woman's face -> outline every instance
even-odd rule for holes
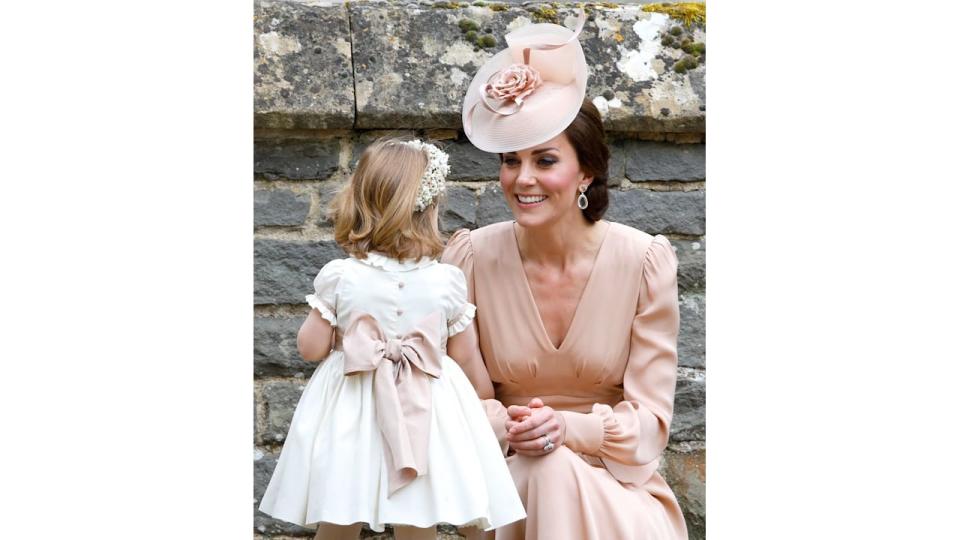
[[[575,150],[564,133],[554,138],[529,149],[501,154],[499,180],[508,204],[518,224],[528,227],[535,227],[583,216],[576,204],[580,185],[588,185],[593,177],[586,177],[581,170]]]

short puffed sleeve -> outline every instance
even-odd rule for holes
[[[476,312],[476,306],[468,301],[466,279],[463,272],[458,267],[451,265],[444,265],[448,272],[448,284],[445,301],[445,307],[448,329],[448,336],[453,336],[465,330],[474,319]]]
[[[337,326],[337,294],[344,268],[345,259],[337,259],[329,262],[321,269],[314,280],[314,293],[306,296],[306,301],[312,308],[317,309],[323,318],[333,326]]]

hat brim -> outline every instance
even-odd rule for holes
[[[522,45],[513,45],[492,57],[476,74],[471,82],[464,100],[462,115],[464,126],[470,126],[467,136],[473,145],[481,150],[493,153],[517,151],[533,147],[554,138],[565,130],[578,114],[585,96],[588,70],[580,42],[575,40],[554,51],[532,51],[530,65],[535,67],[540,63],[547,63],[538,68],[542,72],[557,71],[557,62],[569,63],[572,59],[573,66],[565,67],[568,74],[566,81],[545,79],[543,84],[525,99],[519,111],[510,115],[501,115],[488,110],[480,101],[480,91],[494,73],[517,62]],[[538,24],[523,28],[525,41],[529,42],[531,36],[536,36],[538,32],[552,34],[551,41],[555,43],[558,29],[566,30],[568,36],[573,34],[571,30],[551,24]]]

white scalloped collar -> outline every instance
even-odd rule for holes
[[[416,261],[411,260],[405,261],[401,261],[378,252],[368,252],[366,259],[353,258],[357,261],[371,266],[381,268],[388,271],[407,271],[425,267],[437,264],[437,260],[428,257],[424,257]]]

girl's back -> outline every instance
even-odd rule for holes
[[[405,334],[430,315],[438,312],[445,324],[441,332],[445,343],[448,332],[455,334],[468,324],[472,313],[467,312],[473,307],[466,303],[465,280],[460,268],[425,258],[418,261],[399,261],[372,251],[365,259],[350,258],[331,261],[321,270],[314,283],[316,293],[307,297],[308,303],[319,310],[332,325],[344,331],[358,314],[368,314],[374,317],[388,337],[395,338]]]

